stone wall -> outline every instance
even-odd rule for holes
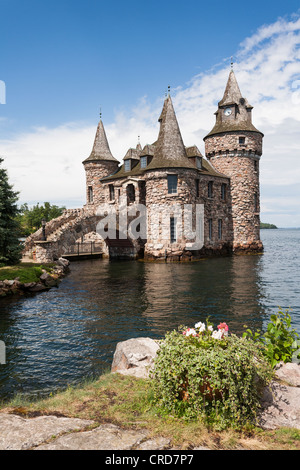
[[[232,216],[233,232],[233,250],[235,253],[249,251],[261,251],[263,248],[260,238],[260,198],[259,175],[259,162],[262,151],[262,134],[258,132],[242,131],[231,132],[216,134],[205,138],[205,150],[207,158],[216,170],[230,177],[231,187]],[[245,140],[240,141],[240,137]]]
[[[179,168],[166,171],[162,169],[146,173],[146,201],[150,214],[148,218],[148,234],[145,252],[146,258],[171,258],[180,260],[214,252],[228,252],[232,238],[232,227],[230,205],[229,179],[201,174],[194,170]],[[178,236],[176,242],[171,243],[170,236],[170,217],[173,216],[182,221],[182,232],[187,229],[184,218],[175,210],[179,207],[184,215],[186,204],[191,204],[193,209],[193,221],[192,230],[196,231],[195,220],[196,205],[204,205],[204,247],[200,250],[193,250],[189,248],[192,241],[190,237],[186,237],[184,232]],[[177,194],[168,194],[167,174],[176,174],[178,179]],[[156,217],[150,218],[153,214],[157,213],[164,206],[162,210],[161,219],[165,225],[158,226]],[[221,193],[222,184],[226,185],[226,197],[222,200]],[[219,238],[218,223],[222,219],[222,234]],[[211,181],[213,190],[210,198],[208,194],[208,185]],[[209,223],[210,218],[212,226],[210,230]]]
[[[231,186],[232,217],[233,231],[233,250],[236,252],[242,250],[258,251],[262,250],[262,244],[260,240],[260,198],[259,175],[259,165],[258,160],[252,157],[239,155],[233,153],[222,156],[215,156],[210,158],[211,163],[219,171],[230,176]]]
[[[217,134],[205,138],[205,155],[209,160],[211,156],[223,154],[227,152],[239,152],[241,155],[244,154],[256,156],[258,157],[262,155],[262,136],[259,132],[239,131],[229,132]],[[243,137],[245,138],[245,143],[239,143],[239,139]]]
[[[83,164],[86,172],[86,199],[88,207],[96,207],[101,203],[105,202],[105,195],[103,190],[104,186],[99,180],[115,172],[118,166],[118,162],[110,161],[89,161]],[[89,188],[92,188],[92,200],[89,193],[89,192]]]

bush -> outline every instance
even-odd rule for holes
[[[291,328],[291,317],[287,309],[284,313],[280,308],[277,314],[271,315],[270,319],[271,319],[267,327],[267,331],[263,333],[260,329],[253,333],[252,330],[248,329],[244,332],[243,336],[253,339],[260,345],[263,354],[274,368],[279,362],[291,362],[293,358],[300,359],[299,344],[299,336],[295,329]]]
[[[254,340],[247,338],[239,338],[235,335],[228,335],[228,328],[226,324],[220,324],[217,331],[213,331],[212,325],[199,323],[193,328],[181,328],[177,331],[167,333],[158,351],[152,374],[152,383],[155,402],[162,412],[171,413],[179,417],[184,417],[188,419],[200,418],[207,424],[217,429],[223,429],[227,427],[239,428],[248,423],[254,421],[259,405],[262,388],[271,378],[271,369]]]

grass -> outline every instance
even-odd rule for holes
[[[18,277],[21,283],[38,282],[41,275],[44,269],[50,271],[53,265],[54,264],[37,265],[33,263],[21,263],[14,266],[8,266],[0,267],[0,281],[7,280],[13,280]]]
[[[21,395],[17,396],[9,403],[1,404],[0,411],[20,414],[25,417],[32,417],[40,415],[52,415],[72,417],[93,420],[95,423],[95,427],[102,423],[112,423],[122,428],[147,429],[152,437],[162,436],[171,439],[172,446],[185,450],[202,445],[213,450],[218,449],[237,450],[241,449],[252,450],[300,450],[300,430],[284,428],[272,431],[264,431],[259,428],[252,427],[241,432],[229,430],[218,432],[208,429],[199,421],[187,421],[170,416],[161,416],[152,403],[151,381],[118,374],[105,373],[97,380],[86,382],[80,386],[72,387],[43,399],[33,401],[27,400]]]

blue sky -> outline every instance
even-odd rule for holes
[[[300,175],[299,165],[300,103],[300,61],[298,49],[300,45],[299,1],[255,1],[250,2],[230,1],[201,2],[192,0],[139,2],[134,0],[123,1],[69,0],[0,0],[1,14],[0,79],[6,84],[6,103],[0,105],[0,151],[15,188],[20,191],[20,202],[34,203],[48,201],[72,207],[81,207],[85,201],[83,161],[90,153],[99,116],[100,107],[112,151],[120,161],[130,146],[135,146],[140,134],[142,146],[157,139],[157,121],[165,92],[170,84],[175,109],[186,145],[195,144],[204,152],[203,137],[212,127],[217,103],[222,97],[230,67],[230,56],[234,58],[236,75],[242,92],[254,107],[254,123],[266,136],[261,168],[262,220],[284,226],[300,226],[299,191]],[[297,166],[296,171],[290,171],[293,165]]]

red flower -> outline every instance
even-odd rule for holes
[[[223,323],[221,323],[218,325],[218,329],[225,329],[223,330],[227,331],[229,330],[228,326],[224,321]]]

